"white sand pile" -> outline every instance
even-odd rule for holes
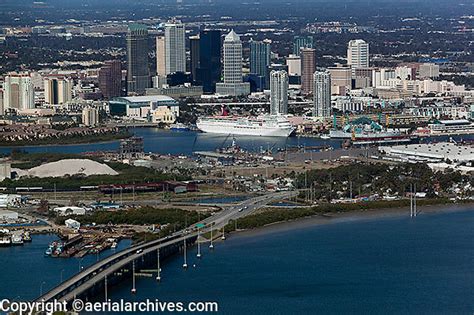
[[[94,161],[86,159],[64,159],[62,160],[45,164],[33,168],[27,171],[24,175],[38,177],[62,177],[66,175],[85,174],[86,176],[95,175],[117,175],[118,173],[107,165]]]

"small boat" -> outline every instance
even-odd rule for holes
[[[112,249],[116,249],[117,247],[117,242],[113,242],[111,246]]]
[[[9,246],[11,245],[11,241],[10,237],[1,237],[0,240],[0,246]]]
[[[23,245],[23,239],[21,235],[12,235],[11,238],[11,245]]]
[[[327,134],[321,134],[320,137],[321,139],[325,139],[326,140],[332,138]]]
[[[188,126],[182,123],[175,123],[170,126],[170,130],[175,131],[188,131],[191,129]]]
[[[24,243],[25,242],[31,242],[32,240],[31,236],[29,232],[24,232],[22,235]]]

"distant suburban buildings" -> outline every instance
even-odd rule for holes
[[[232,30],[229,34],[226,35],[223,46],[223,58],[224,62],[223,75],[223,82],[216,85],[216,90],[217,94],[235,96],[248,95],[250,92],[250,84],[247,82],[243,83],[242,70],[242,43],[239,36]]]
[[[148,65],[148,31],[146,26],[138,24],[131,24],[128,29],[126,40],[127,42],[127,90],[129,94],[143,94],[150,84],[150,81]]]
[[[288,73],[285,71],[272,71],[270,74],[270,115],[288,114],[288,83],[289,85]]]
[[[328,118],[331,114],[331,77],[330,72],[327,71],[323,72],[315,72],[313,76],[314,89],[313,93],[314,111],[314,116],[317,117]]]
[[[347,54],[347,64],[354,68],[369,68],[369,44],[363,40],[359,39],[349,41],[348,45]]]

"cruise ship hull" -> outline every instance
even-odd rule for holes
[[[293,133],[295,129],[285,117],[272,115],[263,115],[256,117],[233,117],[221,116],[205,117],[198,119],[196,125],[198,129],[204,132],[209,133],[232,135],[258,136],[269,137],[288,137]]]
[[[286,137],[290,136],[293,132],[295,128],[249,128],[238,126],[220,126],[215,124],[199,123],[198,121],[197,125],[198,129],[204,132],[209,133],[239,135],[255,136],[274,137]]]

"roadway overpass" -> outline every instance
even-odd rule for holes
[[[152,255],[158,251],[162,252],[174,248],[176,251],[184,242],[193,243],[199,233],[206,233],[214,229],[219,229],[226,225],[230,220],[234,220],[247,215],[266,205],[279,200],[293,197],[299,192],[290,190],[289,192],[278,192],[260,196],[246,200],[236,205],[228,207],[214,215],[199,222],[206,225],[198,231],[196,227],[189,228],[176,232],[169,236],[156,240],[136,245],[101,260],[65,281],[38,298],[37,301],[47,301],[56,300],[69,302],[76,298],[86,294],[88,291],[93,290],[96,285],[100,283],[104,283],[104,279],[113,277],[125,273],[130,274],[129,266],[140,258]]]

